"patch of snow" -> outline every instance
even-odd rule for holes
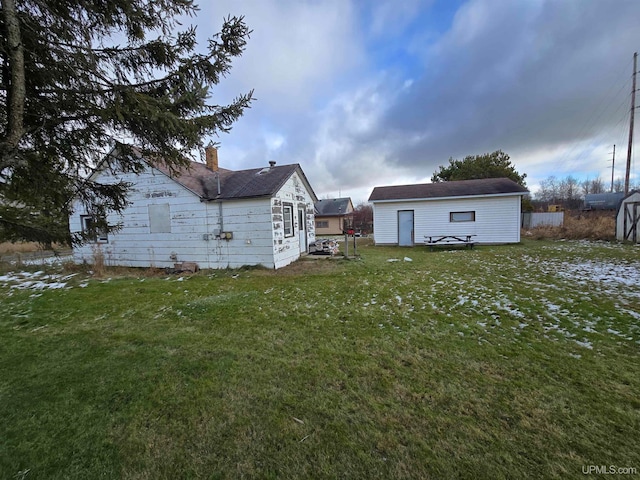
[[[67,263],[73,261],[73,256],[51,256],[51,257],[35,259],[23,260],[21,263],[25,265],[50,265]]]
[[[407,262],[412,262],[412,259],[408,257],[404,257],[404,261]]]
[[[591,350],[593,347],[592,343],[585,339],[584,341],[575,340],[576,344],[577,344],[580,346]]]

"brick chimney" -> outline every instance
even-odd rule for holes
[[[206,158],[206,165],[211,171],[217,172],[219,168],[218,163],[218,157],[217,148],[210,145],[205,148]]]

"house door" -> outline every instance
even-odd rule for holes
[[[398,246],[413,246],[414,242],[414,210],[402,210],[398,212]]]
[[[307,243],[306,220],[306,213],[304,208],[298,208],[298,229],[300,249],[301,253],[307,252]]]

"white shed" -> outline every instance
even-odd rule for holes
[[[616,220],[616,238],[620,241],[627,241],[635,243],[640,243],[640,191],[633,191],[623,198],[617,213]]]
[[[408,185],[375,187],[369,199],[374,209],[374,238],[376,244],[408,246],[424,243],[425,236],[432,236],[436,237],[449,235],[462,236],[473,235],[474,242],[487,244],[516,243],[520,241],[521,201],[522,196],[528,193],[527,189],[507,178],[484,179]]]
[[[308,245],[315,240],[314,207],[317,198],[299,164],[276,166],[274,161],[264,168],[236,171],[218,168],[217,150],[207,149],[207,165],[194,162],[174,173],[160,163],[149,164],[141,173],[114,173],[110,168],[99,168],[92,176],[102,183],[128,182],[133,185],[128,198],[129,204],[121,214],[111,213],[107,219],[108,225],[121,225],[120,230],[106,235],[97,235],[93,242],[73,249],[74,261],[92,263],[97,250],[103,255],[105,264],[112,266],[153,267],[170,267],[183,262],[194,262],[201,268],[235,268],[247,265],[260,265],[275,269],[288,265],[309,249]],[[70,220],[71,233],[87,230],[92,221],[92,216],[80,202],[76,200]]]

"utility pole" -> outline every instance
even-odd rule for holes
[[[629,187],[631,163],[632,147],[633,139],[634,121],[635,105],[636,83],[637,61],[638,53],[635,51],[633,59],[633,68],[632,91],[631,101],[630,124],[629,138],[627,156],[624,192],[626,196],[629,192]]]
[[[614,185],[614,180],[615,160],[615,151],[616,147],[614,143],[613,148],[613,150],[612,155],[613,153],[612,161],[612,165],[611,170],[612,168],[611,181],[611,185],[610,192],[613,193]]]

